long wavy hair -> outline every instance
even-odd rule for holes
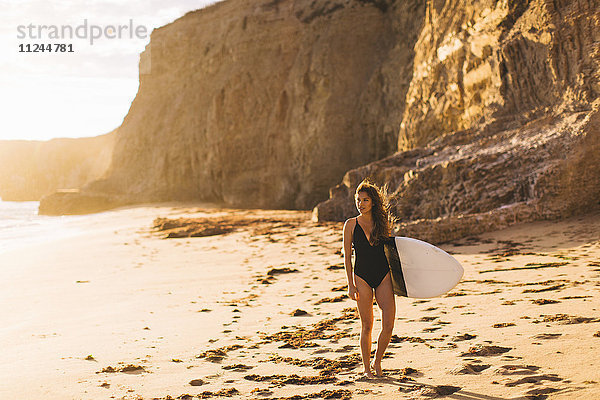
[[[395,219],[390,211],[391,207],[390,201],[390,197],[388,193],[387,184],[380,188],[366,178],[358,186],[355,193],[355,201],[361,191],[362,192],[366,193],[370,198],[372,202],[372,207],[371,211],[374,225],[370,237],[371,245],[377,245],[389,237],[391,232],[391,225],[394,223]]]

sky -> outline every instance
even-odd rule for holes
[[[58,137],[82,137],[95,136],[110,132],[121,124],[137,92],[139,56],[149,42],[152,30],[171,22],[188,12],[212,4],[216,0],[78,0],[0,0],[0,107],[2,118],[0,126],[0,139],[47,140]],[[52,45],[52,52],[28,52],[37,44]],[[55,52],[59,44],[72,45],[72,52]]]

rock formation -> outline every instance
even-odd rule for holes
[[[140,89],[119,131],[111,165],[105,176],[83,187],[80,193],[59,194],[48,200],[49,208],[67,212],[86,196],[92,196],[96,205],[171,200],[206,200],[239,207],[308,208],[325,199],[331,185],[330,198],[313,209],[316,220],[343,220],[355,213],[351,196],[360,179],[369,176],[379,183],[387,183],[394,196],[394,208],[401,222],[395,232],[439,242],[527,220],[564,217],[598,207],[600,177],[598,139],[600,32],[600,0],[521,0],[517,1],[427,0],[227,0],[191,13],[153,32],[150,43],[140,57]]]
[[[337,182],[347,170],[391,154],[395,151],[405,97],[410,80],[413,47],[422,23],[424,7],[417,1],[400,2],[392,8],[384,1],[333,0],[285,1],[228,0],[188,14],[170,24],[153,31],[150,43],[141,56],[139,91],[120,127],[112,164],[107,177],[83,188],[83,193],[101,193],[124,199],[139,201],[204,200],[240,207],[285,208],[311,209],[317,202],[327,198],[328,188]]]
[[[59,189],[52,193],[44,196],[41,199],[38,212],[42,215],[73,215],[94,213],[104,211],[121,206],[128,204],[121,199],[116,199],[110,196],[99,194],[88,194],[82,193],[77,189]]]
[[[359,181],[368,176],[378,183],[388,183],[394,203],[394,209],[401,222],[395,232],[438,242],[507,226],[518,221],[564,217],[599,207],[600,194],[600,23],[600,1],[443,2],[431,0],[427,5],[425,23],[416,44],[413,77],[407,96],[398,142],[399,152],[387,158],[347,172],[341,184],[330,190],[330,199],[315,207],[314,217],[319,220],[342,220],[356,213],[353,207],[353,193]]]
[[[110,164],[116,131],[107,134],[90,138],[64,138],[41,141],[10,140],[0,141],[0,198],[5,201],[38,201],[43,196],[60,189],[78,188],[103,176]]]

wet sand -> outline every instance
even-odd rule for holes
[[[455,256],[465,267],[464,280],[446,296],[423,300],[396,297],[397,317],[393,339],[383,363],[385,378],[362,380],[358,340],[360,326],[353,301],[347,298],[341,252],[341,223],[316,224],[310,221],[310,212],[280,211],[235,211],[176,205],[163,205],[122,209],[89,216],[78,221],[85,234],[0,254],[0,302],[0,341],[3,355],[0,370],[0,398],[43,399],[295,398],[496,399],[597,399],[600,395],[600,214],[562,221],[526,224],[440,246]],[[374,341],[381,321],[376,319]]]

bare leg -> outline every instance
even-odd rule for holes
[[[378,338],[377,347],[374,361],[372,366],[377,376],[381,376],[382,374],[381,362],[386,349],[389,344],[393,330],[395,318],[395,301],[390,274],[388,273],[380,285],[375,290],[375,295],[378,305],[381,310],[382,322],[382,328]]]
[[[374,377],[371,371],[370,365],[371,342],[373,323],[373,289],[361,278],[355,275],[354,277],[358,293],[357,305],[361,321],[361,333],[360,338],[361,352],[364,368],[364,373],[369,379]]]

